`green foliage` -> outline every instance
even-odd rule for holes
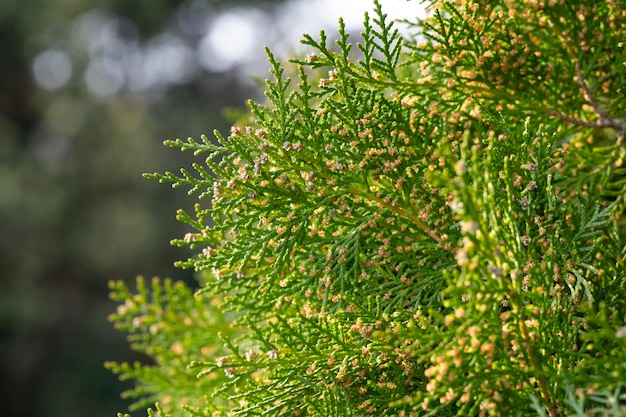
[[[623,96],[626,71],[621,46],[626,16],[613,2],[509,2],[445,2],[425,20],[411,25],[425,41],[402,38],[376,2],[375,16],[365,16],[363,39],[355,52],[341,21],[335,47],[324,33],[302,41],[315,51],[304,59],[293,59],[293,78],[285,76],[285,69],[268,50],[273,80],[266,82],[267,104],[250,103],[253,126],[234,126],[228,138],[216,133],[217,144],[208,139],[166,142],[204,159],[180,172],[147,176],[187,188],[201,199],[193,215],[180,211],[177,217],[196,230],[173,243],[197,249],[198,255],[178,265],[205,272],[198,299],[219,300],[211,314],[227,314],[219,340],[215,329],[167,321],[186,347],[188,369],[152,352],[175,343],[155,340],[140,330],[141,348],[158,361],[144,376],[117,364],[114,369],[126,377],[136,377],[152,399],[170,397],[172,414],[188,395],[209,394],[205,404],[187,410],[193,416],[326,416],[625,415],[624,378],[626,371],[626,247],[621,226],[625,204]],[[187,332],[216,345],[213,355],[203,355],[181,336]],[[151,372],[179,375],[168,389],[156,385]],[[185,318],[188,303],[173,300],[168,307]],[[194,374],[211,386],[200,389],[187,378]],[[146,307],[125,290],[115,296]],[[144,312],[157,325],[165,318]]]
[[[138,278],[136,288],[133,292],[121,281],[111,283],[112,299],[121,303],[116,313],[110,316],[117,328],[130,333],[129,340],[133,349],[151,357],[155,364],[147,365],[139,363],[107,363],[106,366],[124,379],[131,378],[146,382],[123,395],[136,400],[132,408],[136,409],[158,400],[166,407],[175,399],[177,404],[191,407],[203,404],[205,393],[224,383],[225,377],[221,374],[209,374],[198,380],[194,374],[186,371],[187,365],[194,360],[213,357],[225,354],[221,339],[222,335],[231,336],[237,331],[228,324],[228,319],[216,307],[220,299],[210,299],[205,296],[194,296],[191,290],[181,282],[173,283],[169,280],[153,279],[149,288],[143,278]],[[176,410],[171,415],[180,415],[180,411]]]

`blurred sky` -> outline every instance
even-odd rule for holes
[[[298,43],[303,33],[316,34],[322,29],[334,30],[340,17],[344,19],[347,29],[359,31],[362,25],[364,13],[373,11],[373,3],[367,0],[292,0],[278,7],[271,7],[262,2],[257,7],[248,5],[216,10],[208,3],[200,0],[189,0],[181,6],[170,29],[142,44],[139,43],[137,29],[131,21],[112,15],[108,10],[95,8],[86,13],[73,24],[71,41],[87,49],[92,59],[82,76],[86,87],[94,96],[110,96],[125,88],[135,93],[158,92],[168,85],[185,83],[191,80],[202,70],[214,72],[234,72],[245,80],[264,72],[265,64],[264,46],[268,46],[279,55],[299,50]],[[33,77],[41,88],[53,90],[64,86],[76,74],[67,51],[51,48],[40,52],[32,61]],[[381,0],[382,7],[391,19],[401,19],[419,14],[420,8],[416,1],[398,0]]]

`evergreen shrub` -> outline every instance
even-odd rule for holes
[[[352,41],[341,20],[335,42],[324,32],[301,41],[313,52],[283,64],[268,51],[273,79],[266,81],[266,103],[249,102],[250,113],[238,120],[228,136],[170,141],[166,144],[199,157],[190,169],[146,176],[186,188],[198,199],[194,214],[178,211],[178,218],[194,230],[173,244],[192,248],[196,255],[177,264],[197,270],[201,288],[195,293],[180,282],[139,279],[135,290],[120,282],[112,283],[112,297],[121,303],[111,320],[129,334],[133,348],[152,357],[152,364],[107,364],[120,378],[137,380],[136,389],[124,394],[137,399],[136,408],[159,402],[151,416],[626,416],[626,227],[626,143],[626,6],[623,1],[551,0],[445,1],[430,5],[428,18],[391,23],[377,1],[373,15],[366,15],[360,40]]]

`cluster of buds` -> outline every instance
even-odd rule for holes
[[[258,175],[260,174],[262,170],[262,166],[268,162],[269,158],[267,154],[261,154],[255,161],[254,168],[254,172],[257,176]]]
[[[283,144],[283,148],[285,151],[289,151],[294,150],[297,152],[301,152],[303,149],[303,145],[299,142],[292,143],[286,140]]]

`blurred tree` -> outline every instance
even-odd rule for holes
[[[30,1],[4,0],[0,6],[0,41],[4,55],[0,63],[0,307],[0,369],[3,412],[14,417],[63,416],[109,416],[126,406],[119,401],[120,382],[101,366],[106,359],[133,359],[124,341],[111,329],[106,317],[114,308],[106,300],[108,279],[132,279],[139,274],[168,274],[174,278],[191,280],[185,272],[172,268],[172,261],[183,256],[166,241],[183,233],[173,214],[180,205],[164,187],[145,182],[140,174],[184,165],[186,156],[163,149],[161,142],[182,132],[196,136],[209,126],[227,127],[219,112],[225,106],[237,106],[253,93],[231,65],[255,63],[252,56],[218,69],[211,67],[210,30],[227,8],[256,5],[255,14],[271,20],[273,5],[251,1],[154,0],[148,1],[101,0],[94,2],[79,0]]]

